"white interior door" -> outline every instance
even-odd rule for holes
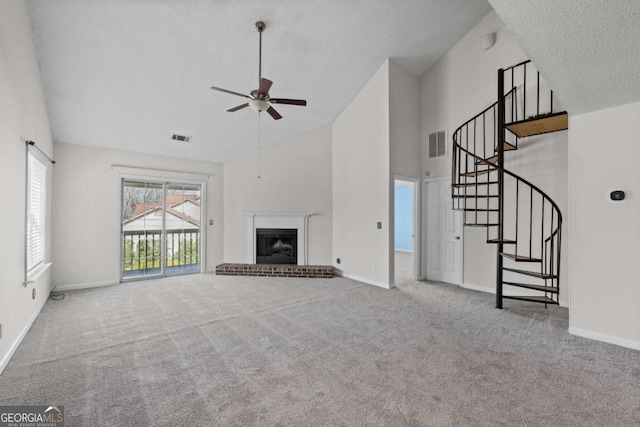
[[[424,214],[423,221],[425,233],[424,255],[425,275],[427,280],[446,282],[460,285],[462,281],[462,217],[461,212],[452,210],[451,187],[450,178],[433,180],[425,180],[423,188],[424,194]]]

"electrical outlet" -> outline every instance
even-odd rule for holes
[[[209,219],[209,224],[211,227],[214,223],[214,220],[213,219]]]
[[[35,299],[36,297],[36,290],[34,287],[32,290],[32,299]]]

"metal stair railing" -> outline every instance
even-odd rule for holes
[[[528,60],[512,67],[499,71],[499,92],[498,101],[464,123],[453,133],[452,170],[452,186],[453,208],[463,211],[464,225],[486,227],[487,243],[498,243],[498,259],[496,287],[496,306],[502,309],[502,299],[511,297],[502,294],[502,284],[527,288],[544,293],[544,297],[529,297],[530,301],[558,304],[559,292],[562,216],[558,205],[539,187],[504,167],[505,151],[518,150],[519,137],[507,128],[511,124],[553,115],[553,93],[549,90],[549,96],[541,100],[541,81],[539,72],[527,74],[527,69],[532,67]],[[525,276],[528,281],[521,283],[512,279],[505,280],[504,274],[518,277]],[[527,101],[527,91],[534,94],[532,100],[531,93]],[[509,81],[505,84],[505,74]]]

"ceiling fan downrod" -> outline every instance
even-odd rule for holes
[[[260,84],[262,77],[261,71],[262,53],[262,33],[266,27],[266,24],[262,21],[257,21],[255,24],[256,28],[259,33],[259,71],[258,86],[260,86]]]

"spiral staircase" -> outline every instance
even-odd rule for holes
[[[465,226],[486,228],[486,242],[497,246],[496,308],[502,308],[504,298],[548,304],[559,304],[562,215],[556,203],[537,186],[507,169],[510,153],[518,149],[527,150],[520,142],[525,138],[568,129],[568,113],[555,111],[553,94],[529,60],[508,68],[498,70],[498,101],[460,126],[453,135],[452,168],[452,188],[453,208],[462,211]]]

